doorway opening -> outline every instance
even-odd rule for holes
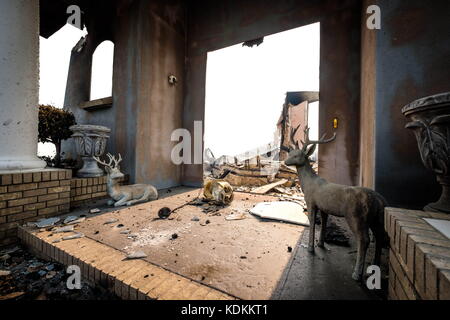
[[[310,139],[318,139],[319,109],[320,35],[320,22],[232,46],[208,53],[205,104],[205,143],[204,172],[206,178],[224,179],[234,186],[245,188],[255,187],[275,182],[281,178],[295,178],[296,174],[294,168],[285,167],[283,163],[287,156],[282,147],[285,144],[291,144],[283,136],[289,137],[292,127],[302,125],[296,138],[300,139],[307,125],[310,129]],[[311,158],[317,161],[317,153]]]

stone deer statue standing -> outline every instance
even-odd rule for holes
[[[318,141],[309,141],[309,128],[305,128],[305,140],[300,147],[300,143],[295,143],[294,137],[299,128],[292,131],[290,152],[285,164],[289,166],[296,166],[302,190],[304,194],[309,214],[310,226],[308,252],[314,253],[315,226],[316,216],[319,212],[322,220],[318,246],[323,248],[328,215],[345,218],[356,239],[357,247],[357,257],[352,276],[354,280],[358,281],[362,278],[367,249],[370,243],[369,228],[372,232],[376,241],[376,247],[373,264],[379,265],[382,251],[386,237],[384,230],[384,209],[388,204],[381,195],[367,188],[346,186],[330,183],[316,174],[311,165],[309,158],[314,152],[317,145],[329,143],[336,139],[336,133],[331,139],[325,140],[325,135]]]
[[[113,199],[108,202],[109,205],[113,205],[116,207],[125,206],[130,206],[139,203],[156,200],[158,199],[158,192],[156,188],[151,185],[139,184],[124,186],[119,186],[119,181],[124,178],[124,174],[120,170],[119,164],[122,160],[120,153],[118,159],[108,153],[109,163],[103,162],[97,157],[93,157],[99,164],[104,165],[107,175],[107,189],[108,195]]]

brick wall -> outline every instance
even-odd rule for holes
[[[97,178],[75,178],[71,180],[71,189],[70,193],[71,207],[76,207],[81,205],[87,201],[104,198],[107,197],[106,186],[106,177],[99,177]]]
[[[0,173],[0,247],[8,245],[17,241],[17,227],[31,221],[36,221],[40,219],[69,212],[71,208],[79,206],[83,204],[87,201],[101,199],[107,197],[106,186],[106,177],[92,178],[72,178],[72,171],[60,169],[45,169],[40,171],[18,173]]]
[[[389,258],[389,300],[450,300],[450,240],[443,235],[426,222],[423,218],[450,220],[450,215],[444,214],[391,208],[387,208],[385,215],[385,228],[389,235],[391,248]]]
[[[70,210],[70,180],[72,176],[71,170],[46,170],[38,172],[0,174],[0,246],[7,245],[16,241],[17,230],[17,226],[32,220],[36,220],[47,217],[67,212]]]

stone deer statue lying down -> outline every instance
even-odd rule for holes
[[[336,139],[336,133],[331,139],[325,140],[325,135],[318,141],[309,141],[309,129],[305,128],[305,143],[295,145],[294,137],[299,127],[291,133],[291,143],[290,152],[285,164],[289,166],[296,166],[302,190],[304,194],[309,214],[310,227],[308,251],[314,253],[315,224],[316,216],[320,211],[322,222],[318,246],[323,248],[328,215],[345,218],[356,239],[357,245],[357,258],[352,275],[353,279],[359,281],[362,277],[366,254],[370,242],[369,229],[373,232],[376,242],[376,249],[373,264],[379,266],[382,248],[385,244],[386,236],[384,230],[384,208],[388,205],[381,195],[370,189],[359,187],[352,187],[330,183],[324,179],[319,177],[312,168],[309,158],[314,152],[317,145],[331,142]]]
[[[97,157],[93,157],[99,164],[104,165],[107,175],[107,189],[108,195],[113,199],[108,202],[108,205],[113,205],[116,207],[125,206],[130,206],[139,203],[156,200],[158,199],[158,191],[152,185],[140,184],[121,186],[119,185],[119,181],[124,178],[124,174],[120,170],[119,164],[122,160],[120,153],[118,159],[108,153],[109,163],[103,162]]]

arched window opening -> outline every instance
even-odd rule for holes
[[[114,43],[110,41],[104,41],[97,47],[93,55],[92,67],[91,90],[90,100],[100,99],[112,96],[113,69],[114,49]]]

